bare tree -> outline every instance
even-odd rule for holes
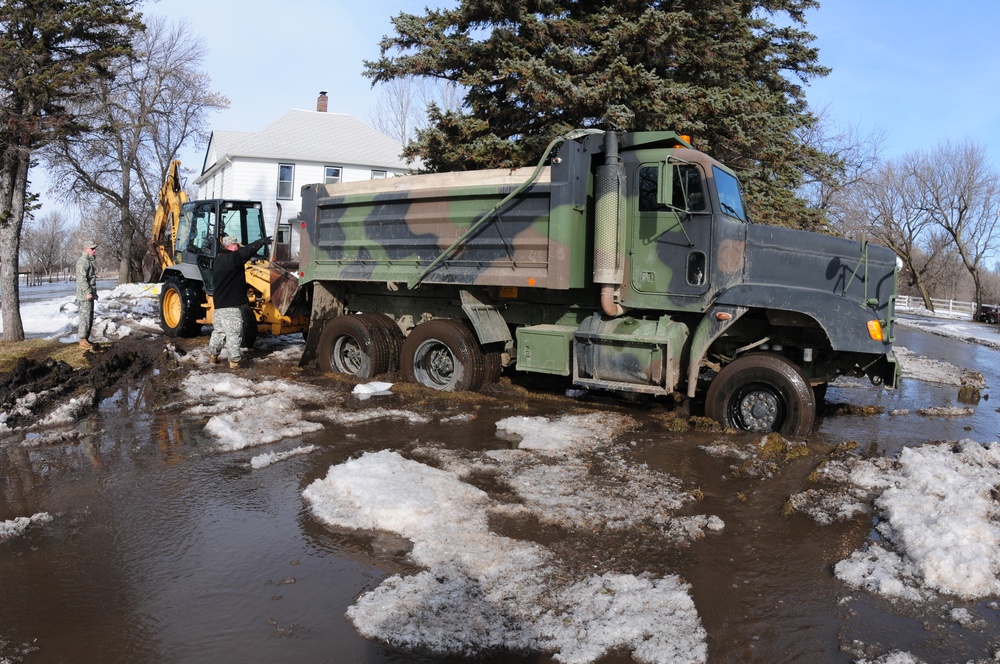
[[[82,130],[80,119],[70,107],[90,95],[96,84],[110,77],[109,65],[116,60],[127,58],[132,34],[141,29],[135,0],[78,0],[71,3],[47,2],[19,2],[0,0],[0,287],[4,295],[0,302],[4,323],[3,339],[10,341],[24,340],[18,285],[18,269],[23,222],[33,202],[28,174],[33,160],[44,145]]]
[[[850,199],[856,187],[869,180],[879,167],[881,153],[885,140],[885,131],[879,128],[864,134],[858,125],[835,125],[827,107],[815,113],[817,120],[814,124],[798,129],[797,134],[802,144],[831,157],[830,162],[822,162],[814,172],[806,173],[799,193],[809,203],[810,208],[820,211],[833,228],[848,234],[850,229],[845,227],[849,222]]]
[[[909,155],[879,165],[844,191],[838,204],[841,216],[841,226],[848,237],[869,236],[879,243],[892,248],[903,261],[905,274],[910,287],[915,288],[920,295],[926,308],[933,310],[927,275],[934,274],[946,247],[931,234],[932,219],[923,209],[919,184],[913,174],[915,165],[920,163],[920,155]]]
[[[369,114],[369,119],[375,129],[405,145],[411,140],[414,132],[414,115],[418,112],[417,85],[413,76],[391,80],[383,84],[374,108]]]
[[[990,163],[984,146],[969,141],[959,146],[946,141],[939,149],[924,154],[913,167],[913,176],[921,192],[923,212],[951,239],[964,267],[972,278],[975,286],[975,301],[977,308],[982,304],[982,271],[985,263],[995,255],[1000,209],[1000,176]]]
[[[68,244],[67,220],[61,211],[53,210],[43,215],[39,218],[26,221],[22,236],[21,249],[28,264],[38,273],[50,277],[56,268],[61,268],[66,259]]]
[[[107,227],[108,248],[119,261],[119,282],[124,283],[138,277],[158,192],[169,164],[184,144],[207,138],[206,122],[209,112],[228,107],[228,99],[210,90],[210,81],[200,68],[206,53],[202,41],[184,21],[168,24],[163,18],[153,17],[147,23],[145,32],[137,35],[133,45],[136,59],[118,60],[118,74],[116,82],[103,85],[97,100],[80,110],[89,116],[94,130],[79,137],[54,144],[47,154],[47,163],[59,184],[55,189],[66,199],[98,209],[97,199],[107,201],[114,210],[112,229]]]
[[[459,87],[451,81],[435,81],[421,77],[407,76],[393,79],[381,83],[381,90],[375,106],[369,113],[369,121],[375,129],[395,139],[405,146],[413,139],[417,132],[427,126],[428,110],[432,105],[446,112],[458,110],[463,102]]]

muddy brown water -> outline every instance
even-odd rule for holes
[[[136,379],[78,425],[83,434],[77,441],[31,448],[0,443],[0,520],[48,511],[54,521],[0,544],[0,662],[242,662],[473,662],[404,651],[361,638],[343,615],[357,596],[391,574],[414,571],[406,557],[406,543],[393,538],[329,532],[313,519],[302,502],[301,491],[330,467],[368,450],[403,448],[413,440],[432,440],[448,447],[480,449],[508,444],[496,438],[493,422],[512,413],[494,401],[480,407],[478,419],[446,428],[379,420],[348,428],[330,426],[295,443],[319,445],[320,451],[252,471],[248,459],[269,448],[219,453],[200,420],[156,407],[162,400],[152,383]],[[632,460],[670,473],[705,494],[696,512],[721,516],[727,527],[685,547],[663,547],[634,531],[594,546],[570,533],[545,534],[563,552],[578,551],[577,566],[680,574],[688,583],[708,638],[709,662],[846,662],[899,649],[936,663],[991,659],[1000,642],[1000,612],[989,601],[963,602],[947,597],[919,606],[891,602],[848,588],[833,576],[832,565],[862,545],[872,530],[871,516],[822,527],[803,516],[780,517],[786,497],[807,487],[806,476],[833,447],[847,439],[884,455],[927,440],[998,439],[998,402],[983,400],[972,418],[827,416],[809,440],[810,456],[785,465],[772,478],[731,478],[731,460],[709,456],[698,447],[718,440],[716,434],[671,434],[654,425],[655,411],[617,404],[643,425],[630,435]],[[956,405],[957,389],[910,381],[893,393],[831,388],[827,401],[879,405],[888,410]],[[903,329],[898,342],[922,355],[983,371],[991,388],[997,384],[998,351]],[[530,414],[557,415],[577,403],[560,397],[530,405]],[[474,659],[487,662],[548,662],[548,655],[495,655]],[[946,618],[951,608],[967,608],[978,622],[965,628]],[[413,395],[392,395],[378,404],[411,409]],[[617,652],[601,662],[628,662],[629,655]]]

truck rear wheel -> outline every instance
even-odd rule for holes
[[[174,276],[167,279],[161,287],[160,300],[160,317],[161,327],[167,335],[175,337],[193,337],[199,335],[201,331],[201,324],[197,322],[203,313],[202,302],[203,297],[201,288],[180,277]]]
[[[401,372],[403,379],[442,391],[475,391],[482,385],[486,372],[486,360],[473,331],[461,321],[448,319],[435,319],[423,323],[414,328],[404,342],[401,357]]]
[[[386,372],[389,366],[390,354],[385,332],[375,323],[363,315],[342,315],[328,321],[323,328],[317,349],[319,364],[323,372],[349,374],[362,379],[368,379]]]
[[[387,371],[398,371],[400,364],[400,360],[404,337],[398,325],[386,315],[378,314],[360,314],[359,317],[371,323],[376,332],[381,332],[388,351],[388,360]]]
[[[738,358],[724,367],[712,382],[706,396],[705,415],[735,429],[762,432],[775,431],[787,436],[805,436],[811,431],[816,411],[814,395],[808,381],[796,365],[783,356],[770,353],[752,353]]]

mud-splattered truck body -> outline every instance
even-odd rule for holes
[[[866,376],[875,384],[894,387],[899,371],[891,348],[898,259],[892,251],[874,245],[802,231],[748,223],[735,173],[671,132],[613,133],[582,132],[553,142],[538,168],[418,175],[360,183],[302,187],[300,278],[312,291],[312,313],[303,363],[317,361],[322,368],[366,378],[398,367],[403,377],[440,389],[475,389],[507,370],[560,375],[582,388],[694,397],[704,392],[706,415],[736,428],[800,435],[810,430],[825,384],[841,375]]]

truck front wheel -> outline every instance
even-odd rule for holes
[[[401,372],[403,379],[442,391],[473,391],[480,388],[487,373],[486,360],[473,331],[461,321],[448,319],[434,319],[420,324],[410,332],[403,345],[401,357]]]
[[[385,334],[376,324],[362,315],[343,315],[332,319],[326,323],[321,334],[317,350],[319,365],[324,372],[350,374],[362,379],[368,379],[387,372],[390,362],[390,353]]]
[[[752,353],[738,358],[724,367],[712,382],[706,395],[705,415],[727,426],[742,430],[760,432],[776,431],[786,436],[795,437],[805,436],[811,431],[816,411],[814,394],[808,381],[796,365],[783,356],[769,353]]]

